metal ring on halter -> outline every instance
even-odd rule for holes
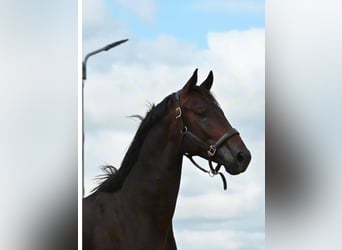
[[[184,126],[180,131],[181,134],[185,134],[187,131],[188,130],[186,126]]]
[[[207,150],[208,154],[209,157],[213,157],[214,156],[216,152],[216,148],[215,145],[210,145],[208,151]]]
[[[211,177],[213,177],[217,174],[213,173],[210,169],[210,171],[208,171],[208,175]]]
[[[176,119],[180,118],[182,116],[182,112],[180,107],[178,107],[175,109],[176,113]]]

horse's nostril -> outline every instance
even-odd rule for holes
[[[242,162],[244,159],[245,158],[243,153],[241,152],[240,151],[237,155],[237,160],[238,162]]]

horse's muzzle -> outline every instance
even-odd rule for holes
[[[251,155],[250,151],[246,148],[237,152],[231,152],[228,148],[224,147],[221,147],[223,148],[219,150],[219,157],[220,159],[218,160],[225,168],[228,173],[232,175],[236,175],[245,172],[251,160]]]

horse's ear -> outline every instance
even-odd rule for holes
[[[191,77],[184,86],[183,89],[186,93],[187,92],[196,85],[197,81],[197,75],[198,69],[196,68]]]
[[[209,92],[211,88],[213,83],[213,73],[214,72],[210,71],[206,79],[202,82],[200,86],[206,88]]]

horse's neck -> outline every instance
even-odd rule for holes
[[[172,218],[174,211],[179,188],[181,175],[182,155],[180,147],[180,140],[172,141],[168,140],[168,130],[161,122],[151,128],[146,137],[143,145],[141,149],[139,158],[126,180],[124,185],[127,192],[127,196],[138,208],[140,212],[154,213],[159,216],[170,217]]]

